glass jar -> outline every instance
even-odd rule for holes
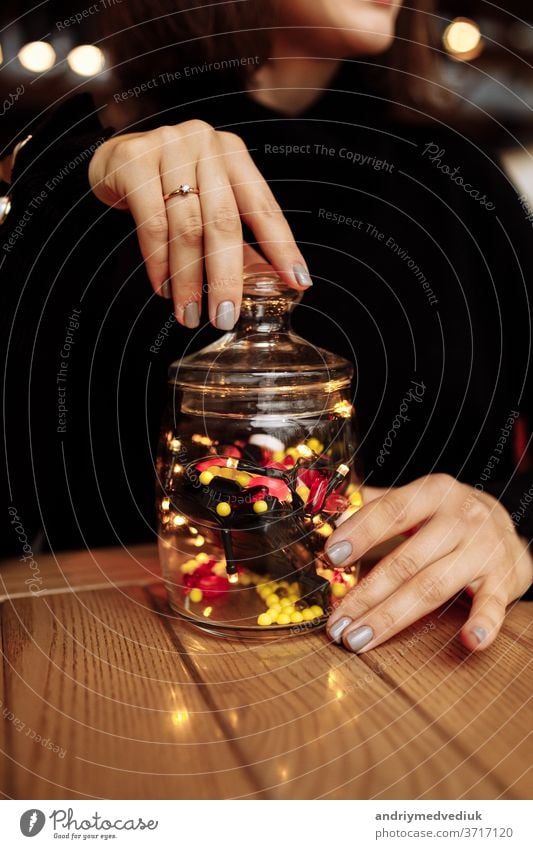
[[[311,344],[291,332],[290,315],[301,294],[287,287],[268,266],[254,266],[245,273],[241,316],[233,331],[202,350],[172,364],[169,371],[169,401],[158,453],[157,507],[159,519],[159,552],[172,610],[207,630],[247,637],[264,637],[298,633],[323,625],[333,606],[356,582],[357,568],[334,571],[323,554],[324,543],[337,525],[362,505],[356,464],[357,446],[351,395],[352,364],[342,358]]]

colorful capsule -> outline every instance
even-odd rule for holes
[[[342,582],[336,582],[331,585],[331,589],[332,595],[336,598],[341,598],[345,596],[347,592],[347,586]]]
[[[253,511],[258,514],[265,513],[268,509],[268,503],[264,500],[259,500],[253,503]]]
[[[231,505],[227,502],[221,502],[217,505],[216,510],[217,514],[222,517],[228,517],[231,513]]]
[[[202,485],[209,485],[211,481],[212,481],[214,476],[210,471],[206,470],[200,473],[199,480]]]

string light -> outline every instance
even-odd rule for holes
[[[56,59],[56,54],[54,48],[49,43],[41,41],[34,41],[25,45],[19,50],[18,57],[20,64],[29,71],[36,72],[42,72],[48,70],[53,67]]]
[[[185,516],[181,515],[177,514],[179,515],[174,516],[172,522],[176,527],[185,525],[187,521],[187,520]]]
[[[73,72],[80,76],[88,77],[93,76],[101,72],[105,66],[105,58],[101,49],[94,45],[85,44],[77,46],[70,51],[67,56],[67,64]]]
[[[463,61],[467,61],[476,58],[481,53],[482,47],[482,39],[480,30],[477,24],[473,21],[467,18],[455,18],[448,26],[445,30],[443,36],[443,44],[452,57]]]

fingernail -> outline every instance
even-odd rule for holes
[[[348,635],[347,642],[352,651],[357,652],[366,646],[374,637],[374,633],[372,628],[368,626],[362,626]]]
[[[218,304],[216,315],[216,329],[228,331],[234,327],[236,319],[235,314],[235,307],[233,302],[229,301],[224,301]]]
[[[349,617],[343,617],[328,628],[328,633],[331,639],[336,643],[340,643],[342,634],[344,630],[352,621]]]
[[[169,282],[167,281],[161,285],[160,290],[159,288],[158,294],[162,297],[168,299],[172,299],[172,290]]]
[[[484,627],[477,626],[471,629],[471,633],[473,633],[479,643],[483,642],[487,636],[487,631]]]
[[[329,560],[333,565],[337,566],[344,562],[352,553],[352,544],[346,541],[344,542],[340,542],[333,545],[327,549],[326,554]]]
[[[307,288],[312,286],[313,282],[307,269],[303,264],[294,264],[293,269],[294,275],[298,284],[303,287]]]
[[[195,302],[191,302],[185,307],[184,314],[184,323],[187,328],[192,329],[198,327],[199,323],[199,313],[198,304]]]

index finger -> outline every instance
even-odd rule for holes
[[[305,260],[297,245],[288,222],[265,179],[251,158],[244,143],[237,137],[233,138],[231,134],[222,133],[224,147],[227,153],[227,169],[242,220],[251,228],[266,257],[288,286],[305,290],[313,285]]]
[[[349,565],[357,560],[376,545],[404,532],[433,515],[442,503],[446,493],[438,476],[431,475],[415,481],[405,486],[394,489],[364,505],[335,531],[327,542],[325,552],[331,563],[335,566]]]

